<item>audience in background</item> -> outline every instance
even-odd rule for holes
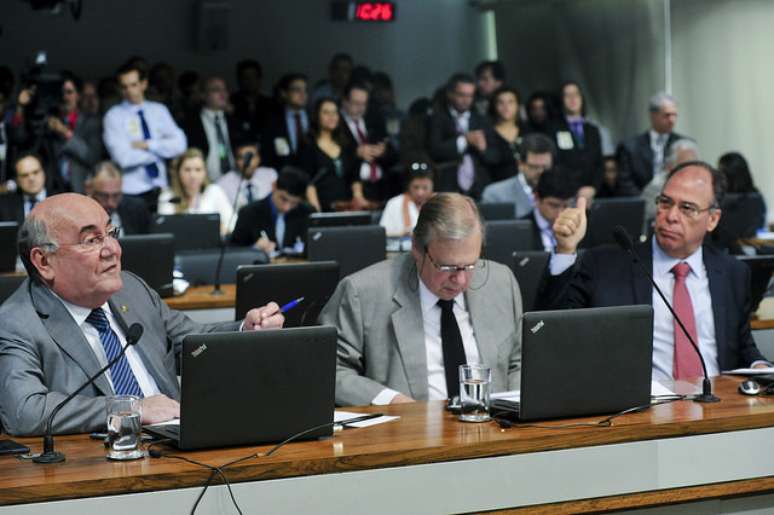
[[[602,183],[595,196],[595,198],[608,198],[616,196],[619,188],[618,185],[618,164],[615,155],[607,155],[603,157],[603,178]]]
[[[672,132],[677,120],[678,112],[677,103],[674,97],[663,92],[655,95],[649,100],[650,130],[624,141],[619,146],[617,152],[619,167],[619,195],[638,195],[663,167],[664,156],[673,142],[685,136]]]
[[[343,97],[345,87],[352,81],[352,75],[354,66],[354,62],[351,56],[345,53],[337,53],[331,59],[328,66],[328,79],[319,81],[314,87],[311,96],[310,103],[313,105],[322,98],[332,98],[338,101]]]
[[[385,228],[387,236],[394,237],[410,236],[416,224],[420,210],[424,204],[433,194],[433,169],[427,162],[414,162],[407,166],[404,175],[406,179],[405,193],[393,197],[387,202],[382,213],[379,225]]]
[[[462,73],[456,73],[450,78],[446,86],[445,106],[431,116],[429,124],[429,139],[428,148],[431,158],[439,164],[439,177],[435,188],[439,191],[455,191],[479,198],[483,189],[492,180],[487,166],[498,161],[496,152],[487,140],[486,134],[490,131],[490,124],[487,118],[472,110],[475,91],[475,82],[472,76]]]
[[[26,217],[37,203],[43,200],[53,193],[46,188],[46,174],[40,156],[32,153],[23,153],[18,156],[14,166],[15,175],[16,191],[0,194],[0,221],[17,222],[20,226]]]
[[[151,216],[144,202],[140,199],[129,196],[124,196],[122,190],[122,176],[115,164],[109,161],[104,161],[97,164],[93,173],[88,176],[85,183],[86,194],[92,198],[104,208],[108,215],[113,226],[120,229],[119,236],[148,233],[151,225]]]
[[[311,178],[307,191],[307,201],[318,211],[334,211],[348,208],[358,210],[370,205],[363,196],[362,184],[356,174],[356,158],[354,148],[348,147],[341,125],[337,105],[332,98],[322,98],[317,102],[312,113],[311,128],[308,144],[304,146],[298,164]]]
[[[263,126],[274,109],[274,103],[271,98],[265,95],[262,90],[263,69],[260,63],[253,59],[246,59],[239,62],[236,67],[236,73],[238,90],[230,96],[234,111],[234,115],[240,128],[246,137],[254,141],[258,141]]]
[[[375,72],[372,77],[372,87],[369,99],[369,112],[379,117],[384,125],[384,129],[389,139],[389,144],[396,150],[400,148],[399,143],[399,137],[401,128],[401,124],[405,118],[405,113],[398,108],[395,97],[392,80],[388,74],[384,72]]]
[[[308,177],[305,172],[293,167],[285,167],[272,185],[272,193],[262,200],[251,203],[240,209],[236,225],[231,236],[231,241],[234,245],[247,246],[254,246],[270,254],[285,249],[292,249],[293,254],[303,252],[308,224],[308,218],[313,209],[303,202],[308,182]]]
[[[83,83],[80,101],[81,111],[86,114],[100,117],[100,123],[102,114],[100,110],[100,102],[96,84],[92,81],[87,81]]]
[[[572,177],[577,187],[581,188],[579,194],[589,199],[593,198],[601,184],[603,171],[601,138],[599,129],[585,118],[586,107],[583,95],[578,84],[574,82],[565,82],[560,90],[562,114],[556,121],[552,129],[554,141],[558,149],[558,161],[568,173],[564,175]]]
[[[554,117],[552,104],[549,95],[544,92],[535,92],[528,99],[526,107],[527,122],[524,133],[531,133],[536,132],[546,134],[550,134],[550,125]]]
[[[678,165],[690,161],[695,161],[700,158],[698,146],[694,140],[684,137],[674,141],[666,151],[661,164],[661,168],[652,178],[649,183],[645,186],[639,196],[645,200],[646,212],[645,211],[646,230],[656,215],[656,200],[660,193],[672,169]]]
[[[556,245],[556,240],[553,230],[553,225],[560,213],[567,208],[576,195],[576,190],[573,184],[567,180],[563,173],[558,168],[547,170],[540,175],[534,194],[535,209],[522,218],[532,222],[533,232],[533,248],[540,248],[549,252],[554,252]]]
[[[551,139],[540,133],[527,134],[523,139],[520,159],[518,164],[519,172],[516,176],[489,185],[482,194],[482,203],[513,203],[515,207],[515,218],[521,218],[530,213],[534,207],[534,191],[541,175],[544,171],[553,167],[556,162],[556,148]]]
[[[221,234],[225,236],[231,232],[235,222],[231,205],[227,196],[218,184],[211,184],[209,180],[203,153],[199,149],[189,148],[174,162],[171,184],[171,189],[165,189],[159,197],[158,213],[163,215],[176,214],[207,214],[214,213],[220,216]]]
[[[235,160],[231,148],[233,139],[238,136],[238,123],[236,119],[229,111],[229,95],[225,80],[214,75],[204,81],[204,104],[200,110],[188,113],[183,122],[182,127],[186,135],[189,146],[201,149],[206,157],[206,163],[210,181],[214,182],[227,173],[235,169]]]
[[[488,114],[494,125],[494,129],[488,139],[490,143],[495,149],[499,159],[490,166],[491,175],[494,182],[503,180],[513,176],[518,172],[517,164],[519,160],[520,146],[522,140],[519,119],[519,95],[515,89],[508,87],[501,87],[492,94]]]
[[[261,157],[257,144],[249,141],[237,141],[234,147],[234,152],[236,168],[218,179],[217,183],[224,191],[233,206],[238,193],[239,198],[236,202],[237,210],[245,205],[264,198],[271,192],[273,183],[277,178],[277,172],[272,168],[261,166]]]
[[[493,93],[503,86],[506,77],[505,68],[500,61],[492,60],[487,61],[483,61],[477,65],[474,72],[476,81],[476,92],[475,107],[477,112],[482,116],[486,116],[490,110],[490,101]]]
[[[272,168],[280,169],[286,165],[296,163],[309,128],[309,118],[306,110],[307,106],[307,79],[305,75],[298,73],[289,73],[282,77],[277,86],[277,95],[282,106],[279,111],[269,118],[263,128],[261,136],[261,150],[265,163]]]
[[[179,128],[165,105],[155,102],[145,100],[145,92],[148,86],[145,68],[131,60],[119,68],[117,75],[124,101],[112,107],[104,117],[104,141],[112,160],[122,168],[124,193],[141,197],[152,212],[155,211],[159,193],[168,184],[165,161],[176,157],[185,151],[187,142],[184,132]]]

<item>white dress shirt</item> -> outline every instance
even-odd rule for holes
[[[156,187],[164,187],[168,184],[164,160],[176,157],[187,149],[187,141],[184,133],[176,124],[166,106],[158,102],[146,101],[138,105],[125,101],[112,107],[105,115],[103,122],[103,139],[112,160],[117,163],[122,170],[123,178],[123,192],[134,195],[144,193]],[[148,150],[132,148],[132,142],[143,141],[144,137],[140,119],[138,113],[142,109],[151,137],[147,140]],[[159,170],[159,176],[151,179],[144,166],[155,163]]]
[[[34,206],[32,204],[32,199],[34,196],[35,204],[39,203],[46,199],[47,193],[45,188],[37,194],[33,196],[22,193],[25,218],[27,217]]]
[[[428,380],[428,400],[447,400],[446,380],[441,335],[441,308],[437,304],[439,298],[426,287],[422,280],[418,276],[420,302],[423,319]],[[466,307],[464,293],[460,293],[454,300],[453,310],[462,338],[467,364],[480,364],[480,356],[469,313]],[[382,405],[388,404],[399,392],[385,387],[372,401],[372,404]]]
[[[93,310],[72,304],[59,297],[65,307],[75,322],[79,326],[96,357],[101,368],[108,364],[108,360],[97,329],[85,320]],[[141,357],[134,346],[130,346],[127,350],[125,355],[144,397],[158,395],[160,391],[155,381],[144,364]],[[116,335],[122,348],[126,347],[127,343],[123,331],[116,321],[107,302],[101,306],[105,313],[110,326]],[[111,387],[115,391],[112,380],[110,370],[105,372]]]
[[[419,211],[414,202],[404,193],[391,198],[387,202],[383,210],[379,224],[384,227],[387,236],[404,236],[406,228],[403,216],[403,209],[404,201],[407,201],[410,226],[410,231],[414,228],[418,219]]]
[[[653,174],[655,175],[662,169],[663,165],[664,154],[666,149],[666,143],[669,137],[669,133],[659,133],[651,129],[649,132],[651,150],[653,151]]]
[[[217,180],[223,175],[221,172],[221,162],[218,143],[216,124],[216,117],[219,121],[219,124],[224,138],[227,156],[228,161],[232,170],[235,162],[231,148],[231,143],[224,111],[215,111],[205,108],[201,109],[200,116],[209,147],[209,151],[206,157],[206,163],[209,179],[213,182]]]
[[[556,242],[551,223],[541,215],[539,209],[534,209],[533,215],[540,231],[541,243],[545,251],[552,252],[555,250]]]
[[[470,111],[459,113],[455,110],[449,107],[449,112],[455,122],[458,133],[456,140],[457,151],[461,155],[463,155],[467,149],[468,145],[467,140],[464,135],[469,131],[469,123],[471,114]]]
[[[247,194],[247,184],[252,185],[253,202],[258,201],[263,199],[271,193],[273,184],[277,179],[278,175],[275,169],[267,167],[259,167],[254,172],[250,179],[246,180],[242,185],[239,195],[239,199],[237,203],[237,211],[242,207],[248,203]],[[241,174],[236,171],[231,171],[219,178],[217,183],[223,190],[232,206],[241,180]]]
[[[231,203],[221,187],[216,184],[209,184],[205,189],[189,206],[185,213],[192,214],[209,214],[216,213],[220,215],[221,234],[225,235],[232,231],[236,221]],[[164,190],[159,197],[158,214],[165,215],[170,215],[178,213],[176,204],[170,201],[176,196],[172,190]]]

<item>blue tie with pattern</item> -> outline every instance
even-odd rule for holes
[[[105,351],[108,361],[113,359],[121,352],[122,348],[117,336],[110,326],[105,313],[101,308],[95,308],[89,315],[85,321],[96,328],[99,334],[101,342]],[[135,376],[131,369],[125,354],[110,368],[111,378],[116,395],[134,395],[142,398],[143,395]]]
[[[141,109],[137,111],[141,124],[141,128],[143,132],[143,139],[147,141],[147,140],[151,139],[150,131],[142,110]],[[159,168],[155,162],[144,166],[146,170],[147,175],[151,178],[157,178],[159,175]]]

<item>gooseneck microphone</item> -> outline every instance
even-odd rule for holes
[[[712,393],[712,386],[708,375],[705,361],[696,343],[678,316],[653,278],[651,273],[648,271],[634,251],[632,241],[625,228],[619,225],[614,228],[613,233],[614,238],[620,247],[625,251],[629,253],[634,263],[636,263],[645,274],[656,291],[693,347],[700,360],[704,376],[702,387],[702,393],[694,396],[693,400],[697,402],[709,403],[721,401],[720,399]]]
[[[78,394],[123,357],[129,347],[136,344],[140,339],[144,331],[143,326],[138,323],[134,323],[128,329],[126,333],[126,339],[127,345],[123,347],[120,353],[110,360],[106,365],[90,378],[81,386],[56,406],[52,411],[47,420],[46,429],[46,433],[43,439],[43,452],[31,460],[37,463],[47,464],[50,463],[57,463],[65,461],[65,457],[63,453],[55,451],[52,430],[53,420],[61,409],[67,404]]]
[[[245,152],[243,159],[243,166],[240,172],[240,179],[232,205],[232,213],[227,225],[230,227],[235,216],[237,216],[237,207],[240,193],[245,182],[245,173],[249,166],[254,156],[254,152]],[[215,273],[213,289],[209,295],[219,296],[224,294],[221,288],[221,279],[222,267],[226,246],[226,239],[221,237],[221,244],[220,251]]]

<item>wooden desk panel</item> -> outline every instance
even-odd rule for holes
[[[502,431],[495,423],[473,424],[462,423],[445,411],[442,401],[383,407],[364,407],[356,410],[366,412],[380,411],[401,416],[399,420],[370,428],[346,430],[327,440],[293,443],[284,447],[272,458],[257,458],[226,469],[230,482],[243,482],[368,470],[493,457],[500,457],[566,449],[576,449],[665,438],[729,432],[774,426],[774,398],[748,398],[736,393],[739,378],[723,377],[715,379],[716,391],[723,401],[716,404],[701,404],[685,401],[657,406],[645,412],[627,415],[616,419],[612,427],[557,429],[517,427]],[[82,435],[57,437],[56,448],[66,454],[67,462],[54,465],[40,465],[10,457],[0,457],[0,505],[16,504],[199,486],[209,477],[209,471],[177,460],[148,458],[128,463],[107,462],[103,445]],[[271,446],[260,446],[183,453],[187,457],[213,465],[219,465],[256,452],[266,452]],[[38,452],[41,447],[41,438],[18,439]],[[771,490],[771,481],[753,484],[753,491]],[[545,422],[549,426],[567,424],[569,420]],[[681,384],[676,389],[684,390],[691,385]],[[604,417],[574,420],[596,421]]]
[[[236,285],[232,284],[221,285],[222,295],[212,295],[213,286],[209,285],[190,287],[183,296],[171,297],[164,299],[168,306],[173,309],[182,311],[189,310],[231,308],[235,307],[236,291]]]

